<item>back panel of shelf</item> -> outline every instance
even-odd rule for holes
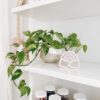
[[[100,89],[94,88],[92,86],[92,88],[88,86],[83,85],[71,82],[58,79],[42,75],[36,74],[32,74],[31,72],[31,79],[33,87],[32,88],[33,92],[32,90],[32,95],[30,95],[30,100],[33,100],[34,96],[34,92],[38,90],[44,90],[45,86],[51,84],[51,85],[55,85],[56,86],[56,90],[60,88],[65,88],[69,89],[70,93],[69,97],[70,95],[70,100],[73,100],[73,94],[77,92],[81,92],[87,95],[87,100],[99,100],[100,98]]]

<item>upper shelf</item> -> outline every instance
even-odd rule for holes
[[[77,83],[86,85],[98,88],[100,88],[100,64],[90,63],[81,63],[81,65],[80,70],[69,72],[71,73],[64,72],[60,69],[59,69],[57,64],[47,64],[39,60],[40,61],[36,60],[34,63],[29,66],[28,66],[24,68],[22,68],[22,70],[38,74],[43,75],[45,75],[51,77],[65,80]]]
[[[12,13],[18,13],[19,12],[28,10],[34,8],[46,5],[54,3],[61,1],[62,0],[42,0],[40,1],[36,1],[31,3],[25,4],[27,5],[20,6],[13,8],[12,9]]]
[[[27,15],[26,11],[30,12],[30,16],[36,18],[37,20],[44,21],[54,21],[52,20],[56,21],[55,20],[59,21],[60,20],[64,20],[73,18],[77,18],[91,16],[96,16],[100,15],[100,0],[42,0],[40,1],[36,1],[32,3],[29,3],[25,5],[17,7],[12,8],[12,13],[19,13],[23,15],[25,14]],[[26,13],[21,13],[24,12]]]

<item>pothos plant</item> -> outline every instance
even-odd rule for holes
[[[10,63],[11,62],[8,68],[8,75],[11,79],[11,80],[18,89],[20,92],[21,96],[28,95],[30,94],[31,90],[32,89],[28,86],[27,85],[24,79],[20,80],[20,82],[18,83],[16,83],[16,80],[21,77],[23,73],[21,69],[21,67],[27,66],[33,62],[36,58],[41,50],[42,50],[42,52],[46,55],[48,54],[49,50],[51,47],[57,49],[63,49],[63,47],[66,51],[71,50],[75,50],[76,54],[82,47],[85,53],[87,49],[87,45],[83,45],[81,44],[79,39],[78,38],[76,33],[73,33],[67,37],[64,37],[62,33],[56,32],[52,30],[51,31],[43,30],[39,30],[32,32],[28,31],[24,32],[24,35],[28,38],[21,44],[22,48],[19,52],[18,48],[20,48],[20,44],[16,43],[15,42],[12,46],[16,47],[17,48],[15,52],[11,52],[7,53],[7,58],[10,59]],[[30,59],[30,52],[33,56],[34,57]],[[55,38],[56,36],[56,40]]]

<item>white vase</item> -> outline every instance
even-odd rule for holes
[[[61,56],[60,51],[52,48],[50,48],[49,52],[46,56],[43,52],[42,50],[40,53],[40,57],[44,62],[49,63],[57,63],[60,59]]]

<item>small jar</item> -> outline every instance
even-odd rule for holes
[[[35,94],[35,100],[46,100],[46,92],[42,90],[38,91],[36,91]]]
[[[55,94],[55,86],[51,85],[49,85],[45,87],[45,89],[47,93],[47,100],[49,100],[49,96]]]
[[[69,96],[68,98],[69,94],[69,93],[68,89],[62,88],[60,88],[60,90],[59,88],[57,92],[60,97],[61,95],[61,100],[69,100]]]
[[[73,97],[74,99],[75,100],[86,100],[86,95],[82,93],[75,93]]]
[[[50,96],[49,95],[49,100],[61,100],[61,97],[59,95],[55,94]]]

